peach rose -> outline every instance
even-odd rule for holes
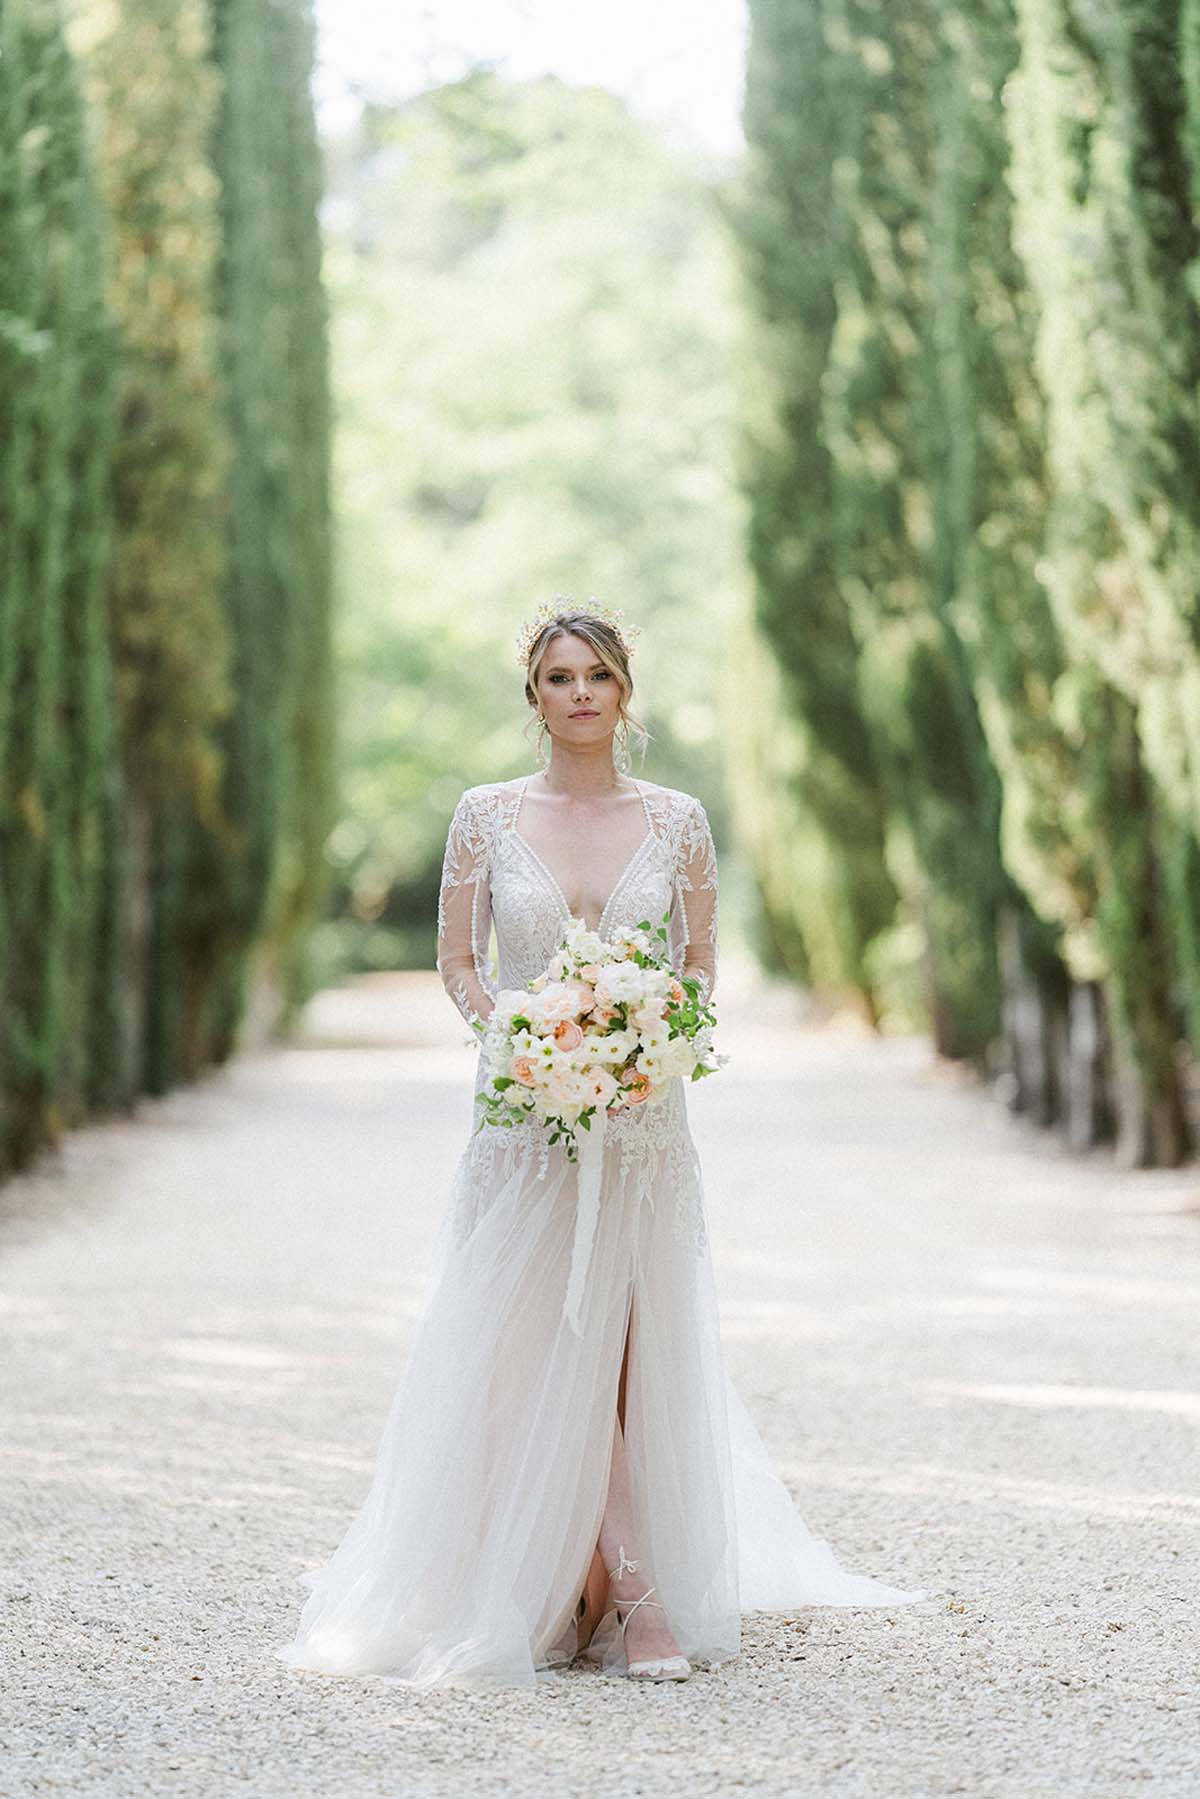
[[[670,996],[677,1004],[682,1002],[685,998],[685,991],[681,984],[676,980],[672,980],[668,989]]]
[[[573,1020],[562,1020],[555,1026],[552,1034],[555,1042],[560,1049],[568,1052],[578,1048],[583,1043],[583,1033],[579,1025]]]
[[[643,1103],[648,1099],[651,1091],[651,1082],[648,1076],[639,1070],[634,1070],[632,1074],[632,1079],[625,1094],[625,1103],[629,1105],[635,1105]]]
[[[602,1026],[608,1025],[619,1017],[619,1012],[617,1008],[606,1004],[598,1004],[592,1008],[592,1017],[594,1022]]]
[[[535,1079],[534,1064],[531,1058],[525,1055],[519,1055],[512,1058],[509,1069],[510,1075],[521,1084],[532,1087]]]

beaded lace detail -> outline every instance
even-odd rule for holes
[[[569,911],[556,879],[529,844],[514,829],[525,780],[468,788],[457,805],[448,835],[438,905],[438,966],[447,991],[464,1017],[489,1015],[498,989],[523,987],[542,969],[559,944]],[[639,781],[648,833],[619,872],[598,923],[603,935],[648,918],[656,925],[667,911],[670,962],[698,979],[706,996],[714,989],[716,970],[718,873],[711,832],[702,802],[680,791]],[[682,1078],[674,1077],[663,1100],[618,1112],[608,1122],[608,1139],[626,1174],[636,1179],[655,1204],[659,1193],[672,1195],[675,1235],[698,1246],[706,1240],[698,1163],[686,1120]],[[490,1174],[509,1174],[527,1162],[534,1178],[545,1173],[550,1155],[562,1155],[561,1145],[551,1149],[544,1129],[531,1119],[508,1129],[488,1128],[471,1137],[459,1168],[455,1235],[470,1230],[476,1199],[493,1185]],[[490,968],[487,944],[494,924],[498,957],[496,975]]]
[[[525,781],[521,781],[468,788],[459,801],[448,833],[438,904],[438,966],[448,991],[465,1018],[489,1013],[499,987],[522,987],[543,968],[558,944],[569,913],[558,883],[530,845],[513,829]],[[716,974],[718,874],[714,848],[705,810],[699,801],[681,791],[639,783],[648,823],[648,834],[620,872],[599,920],[601,935],[648,917],[656,923],[669,908],[668,934],[671,962],[697,976],[706,992],[711,994]],[[488,961],[488,939],[494,922],[498,953],[498,978],[493,978]]]

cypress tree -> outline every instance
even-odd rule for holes
[[[936,385],[927,328],[928,199],[933,153],[928,95],[940,45],[932,6],[892,13],[868,0],[829,0],[801,10],[762,0],[755,3],[746,99],[750,196],[738,226],[757,308],[756,339],[768,401],[750,405],[746,470],[759,618],[788,678],[787,698],[801,717],[805,744],[803,795],[842,852],[868,843],[860,795],[878,820],[874,838],[892,881],[902,896],[901,918],[918,921],[926,948],[927,1008],[937,1043],[945,1053],[983,1058],[1000,1023],[995,910],[1003,885],[997,839],[999,796],[931,527]],[[859,888],[876,903],[891,894],[869,875]],[[872,937],[888,920],[871,916]]]
[[[115,961],[98,959],[100,903],[108,868],[95,805],[108,752],[109,667],[100,582],[107,554],[104,484],[111,405],[98,231],[82,106],[58,8],[48,0],[20,0],[0,13],[0,222],[5,244],[0,290],[0,392],[5,420],[0,506],[5,551],[0,577],[0,1095],[0,1167],[19,1166],[56,1137],[66,1117],[78,1113],[97,1076],[89,1013],[75,1001],[87,976],[92,1004],[111,1019]],[[107,1052],[120,1060],[119,1034]]]
[[[1033,295],[1012,241],[1012,201],[1003,93],[1018,53],[1012,0],[973,0],[946,10],[944,44],[931,95],[937,133],[931,202],[929,335],[935,350],[937,451],[932,486],[939,585],[964,650],[988,750],[1001,779],[1000,843],[1006,878],[999,905],[998,930],[1014,1103],[1046,1125],[1062,1119],[1072,1142],[1083,1147],[1110,1130],[1109,1094],[1078,1028],[1072,1049],[1069,1030],[1092,1022],[1100,964],[1094,950],[1096,882],[1090,851],[1078,834],[1083,770],[1060,714],[1066,691],[1067,660],[1038,571],[1047,489],[1044,448],[1045,410],[1033,363],[1037,318]],[[1073,1002],[1062,953],[1065,939],[1080,991]]]
[[[333,808],[328,775],[332,737],[326,325],[317,212],[321,175],[311,103],[312,23],[307,6],[280,8],[266,0],[216,0],[213,53],[222,76],[222,101],[213,140],[222,193],[220,283],[222,363],[233,460],[230,472],[230,551],[223,598],[238,669],[233,708],[222,730],[224,757],[223,805],[237,832],[235,854],[202,827],[193,832],[188,854],[184,936],[189,1001],[184,1030],[188,1066],[229,1054],[245,1006],[253,945],[268,927],[278,934],[277,955],[297,955],[305,926],[321,900],[322,848]]]
[[[739,461],[748,507],[748,555],[754,578],[754,629],[768,642],[780,669],[779,697],[798,736],[794,779],[770,782],[770,800],[752,837],[769,936],[779,960],[796,975],[855,984],[874,1002],[867,960],[870,946],[894,914],[895,891],[884,860],[885,814],[874,750],[858,696],[856,645],[836,566],[833,506],[834,473],[823,421],[822,380],[836,323],[834,205],[831,145],[839,128],[837,95],[829,80],[828,4],[795,7],[786,0],[757,0],[752,4],[744,121],[748,148],[744,184],[729,203],[752,307]],[[745,767],[762,764],[753,741],[774,727],[744,711]],[[828,901],[839,901],[842,931],[821,943],[816,928]],[[788,844],[799,835],[815,853],[794,859]]]
[[[315,32],[311,3],[305,0],[284,17],[275,11],[276,31],[287,30],[281,50],[291,74],[285,85],[283,223],[289,286],[292,350],[289,360],[289,421],[295,449],[291,494],[296,642],[283,749],[289,771],[269,926],[271,949],[280,1001],[277,1025],[284,1029],[313,991],[317,977],[309,959],[311,928],[325,907],[332,877],[324,848],[337,816],[331,464],[331,425],[328,304],[322,277],[322,238],[319,214],[324,172],[312,96]]]
[[[895,12],[866,0],[843,0],[834,17],[832,65],[840,132],[830,149],[835,171],[838,321],[823,382],[827,437],[832,449],[838,573],[856,637],[858,686],[880,757],[891,822],[890,862],[926,942],[929,1014],[935,1042],[942,1053],[983,1059],[1000,1025],[995,909],[1002,885],[997,837],[999,788],[980,728],[967,665],[951,611],[942,543],[933,526],[932,492],[940,460],[935,346],[930,339],[929,245],[936,120],[929,98],[942,51],[937,9],[930,3]]]
[[[1153,8],[1127,1],[1086,19],[1064,0],[1017,0],[1022,59],[1011,86],[1017,241],[1038,301],[1037,368],[1046,399],[1048,459],[1053,481],[1043,562],[1050,599],[1072,672],[1076,738],[1084,771],[1081,831],[1090,838],[1097,890],[1095,928],[1113,1030],[1121,1152],[1127,1162],[1172,1163],[1187,1152],[1189,1137],[1175,1048],[1181,1027],[1180,941],[1195,940],[1195,899],[1178,875],[1194,860],[1196,745],[1189,744],[1183,695],[1195,682],[1194,591],[1200,497],[1194,399],[1200,342],[1184,273],[1195,247],[1181,143],[1183,89],[1174,55],[1179,7]]]
[[[230,708],[233,677],[228,628],[220,597],[224,571],[228,446],[222,418],[216,319],[219,192],[211,164],[211,138],[220,87],[209,57],[209,22],[203,0],[127,0],[95,18],[84,17],[89,83],[97,109],[99,157],[111,239],[110,302],[122,335],[118,430],[113,459],[115,522],[110,598],[116,665],[129,863],[125,951],[135,1087],[161,1093],[176,1079],[184,982],[177,914],[183,891],[180,870],[190,818],[197,817],[235,854],[235,827],[220,805],[221,754],[215,730]]]

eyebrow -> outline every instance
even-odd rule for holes
[[[548,670],[547,673],[562,672],[570,673],[574,671],[564,665],[555,665]],[[592,672],[593,669],[606,667],[606,665],[598,661],[589,666],[588,672]]]

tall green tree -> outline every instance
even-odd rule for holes
[[[836,327],[837,219],[830,148],[841,128],[838,92],[830,81],[825,7],[766,3],[754,8],[744,113],[748,150],[744,179],[727,194],[727,209],[738,235],[749,302],[739,474],[748,502],[748,551],[754,582],[753,631],[769,643],[782,675],[778,702],[787,710],[794,746],[791,777],[781,781],[772,751],[776,729],[770,708],[755,707],[751,680],[741,712],[736,768],[772,773],[767,780],[734,777],[763,895],[767,933],[777,960],[795,975],[827,985],[857,985],[875,1006],[866,952],[894,915],[897,893],[885,859],[885,806],[877,757],[857,686],[858,649],[837,567],[834,465],[824,424],[823,380]],[[793,867],[792,843],[799,838],[808,850]],[[742,660],[754,665],[754,648],[747,643]],[[837,920],[831,932],[820,929],[826,916]]]
[[[1037,304],[1013,242],[1013,202],[1004,95],[1018,52],[1012,0],[974,0],[945,10],[943,48],[930,88],[937,127],[929,222],[929,338],[934,348],[936,450],[932,460],[933,529],[941,602],[962,644],[990,757],[999,774],[1001,854],[1008,882],[999,901],[997,930],[1016,1105],[1045,1124],[1061,1121],[1080,1147],[1106,1134],[1111,1122],[1093,1048],[1102,968],[1094,943],[1096,884],[1091,847],[1079,830],[1084,769],[1063,708],[1069,692],[1069,666],[1039,570],[1047,487],[1044,403],[1034,364]]]
[[[14,0],[0,11],[0,260],[0,481],[0,656],[0,1171],[23,1163],[89,1104],[109,1098],[111,1066],[120,1064],[122,1044],[115,1008],[118,963],[109,923],[119,872],[105,827],[116,813],[117,789],[109,774],[113,749],[111,671],[105,627],[104,580],[109,549],[107,479],[112,413],[111,340],[105,311],[99,217],[81,98],[58,7],[49,0]]]
[[[230,447],[222,406],[217,318],[220,235],[219,188],[210,153],[221,84],[210,59],[210,23],[204,0],[123,0],[112,8],[82,15],[77,38],[85,47],[111,246],[109,298],[120,331],[119,426],[112,462],[115,525],[110,590],[129,864],[126,934],[127,994],[132,1042],[131,1090],[162,1091],[177,1078],[185,986],[179,931],[187,821],[195,817],[233,849],[233,829],[220,804],[222,758],[216,727],[230,712],[237,672],[232,666],[230,633],[221,595],[227,560],[226,521]]]
[[[837,321],[822,382],[823,428],[833,457],[836,570],[855,636],[857,688],[876,743],[890,819],[890,864],[925,937],[929,1015],[935,1042],[944,1053],[983,1059],[1000,1026],[1000,998],[995,946],[996,908],[1003,886],[998,847],[998,785],[982,734],[961,641],[953,619],[942,539],[934,524],[934,492],[941,464],[936,347],[930,335],[930,193],[934,177],[937,115],[928,100],[942,54],[940,8],[931,3],[890,10],[868,0],[840,0],[828,13],[826,78],[835,97],[840,131],[830,147],[835,226]]]
[[[215,0],[213,54],[222,92],[212,142],[221,195],[217,292],[224,409],[230,443],[228,558],[222,596],[234,667],[232,704],[220,731],[222,829],[195,819],[184,860],[179,938],[183,946],[185,996],[181,1051],[188,1071],[230,1054],[243,1013],[259,940],[273,927],[285,970],[324,895],[322,850],[332,819],[332,705],[327,331],[317,210],[322,181],[311,97],[313,34],[309,7],[261,0]]]
[[[747,476],[759,620],[785,672],[812,751],[806,757],[803,804],[826,814],[827,834],[861,861],[862,817],[848,802],[846,773],[869,774],[888,875],[924,935],[928,1012],[939,1048],[983,1059],[1000,1025],[1000,998],[995,943],[996,906],[1003,885],[997,838],[998,786],[980,724],[931,520],[937,447],[935,359],[928,335],[928,200],[934,157],[933,119],[926,100],[941,46],[932,5],[890,12],[868,0],[827,0],[802,10],[764,0],[754,8],[745,124],[751,148],[744,205],[735,212],[758,315],[760,363],[746,407]],[[861,891],[876,903],[885,889],[868,872]],[[868,913],[876,934],[888,921]],[[822,778],[833,756],[837,779]]]
[[[1105,966],[1118,1067],[1117,1100],[1131,1160],[1177,1161],[1190,1141],[1175,1049],[1185,1013],[1197,1014],[1176,983],[1179,973],[1195,978],[1198,894],[1195,885],[1200,719],[1189,703],[1197,682],[1197,568],[1200,564],[1200,439],[1195,415],[1200,329],[1186,274],[1196,243],[1184,142],[1185,96],[1178,55],[1180,10],[1122,0],[1096,16],[1062,0],[1017,0],[1021,60],[1011,86],[1017,243],[1038,301],[1037,368],[1046,399],[1048,459],[1053,479],[1043,562],[1050,599],[1075,672],[1079,726],[1088,773],[1086,820],[1095,833],[1096,931]]]

